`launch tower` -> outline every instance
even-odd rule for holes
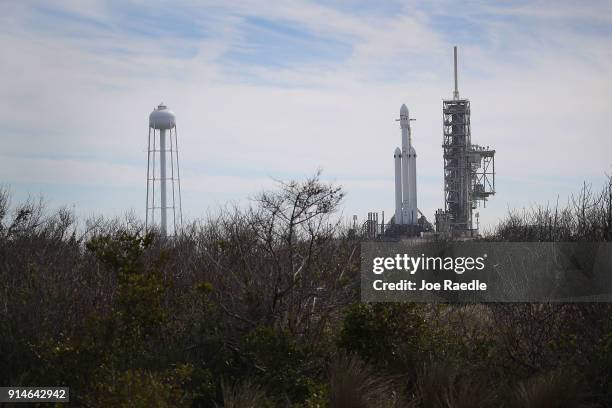
[[[443,137],[444,183],[445,209],[436,211],[436,231],[443,233],[449,233],[455,236],[474,236],[478,232],[473,226],[472,213],[479,203],[485,204],[489,196],[495,194],[495,167],[494,162],[495,150],[471,143],[470,108],[470,101],[459,97],[457,74],[457,47],[454,47],[454,86],[453,99],[443,101]]]

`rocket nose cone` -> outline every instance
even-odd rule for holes
[[[396,147],[395,151],[394,152],[394,157],[400,157],[401,155],[401,150],[398,148],[400,147]]]
[[[403,103],[400,109],[400,115],[407,115],[408,113],[408,109],[406,105],[404,104]]]

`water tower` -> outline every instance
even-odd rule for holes
[[[147,190],[145,227],[148,231],[149,225],[156,225],[157,221],[156,214],[159,219],[159,225],[162,236],[167,236],[168,230],[168,221],[171,225],[170,230],[176,235],[182,224],[182,208],[176,122],[176,115],[162,103],[149,116],[148,154],[147,165]],[[167,218],[170,209],[171,219]]]

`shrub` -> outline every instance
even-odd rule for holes
[[[519,383],[515,389],[511,406],[519,408],[575,408],[592,406],[586,404],[586,396],[579,381],[577,380],[575,375],[567,371],[558,370],[551,372],[537,375]]]
[[[418,372],[414,398],[411,406],[423,408],[482,408],[499,406],[495,389],[483,374],[477,375],[461,371],[457,367],[441,363],[428,363]]]
[[[231,386],[223,382],[221,386],[222,389],[223,405],[216,407],[231,408],[272,408],[273,406],[259,386],[247,381],[240,384]]]
[[[399,399],[398,394],[394,391],[391,380],[378,375],[359,358],[355,355],[340,353],[331,364],[330,370],[329,403],[329,408],[390,408],[398,406]]]
[[[109,375],[105,382],[95,383],[85,398],[85,405],[94,408],[99,407],[150,408],[191,407],[191,397],[184,393],[181,386],[185,379],[181,377],[181,369],[175,372],[165,373],[153,372],[146,370],[129,370]]]

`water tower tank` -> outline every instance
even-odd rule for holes
[[[167,106],[162,103],[150,114],[149,119],[149,123],[150,127],[156,129],[161,130],[165,130],[174,128],[176,124],[176,118],[175,113],[168,109],[167,110]]]

